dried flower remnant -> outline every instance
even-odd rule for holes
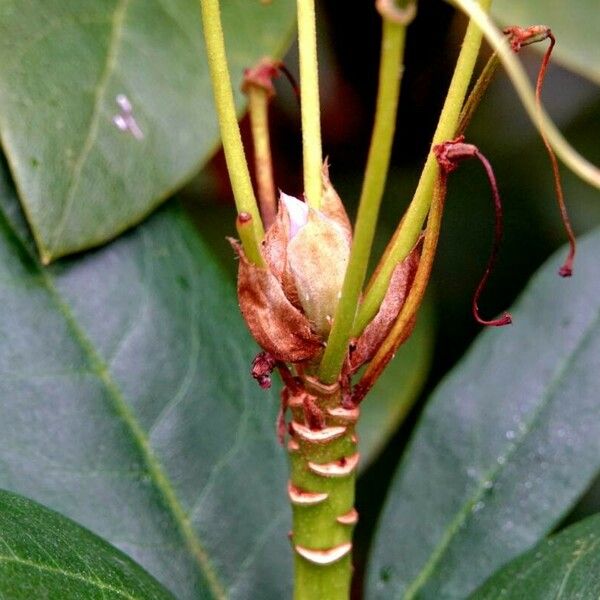
[[[464,136],[460,136],[454,140],[434,146],[433,151],[440,166],[440,176],[442,180],[441,184],[445,190],[447,186],[447,176],[456,169],[461,161],[470,158],[477,158],[484,167],[491,187],[495,216],[494,239],[492,249],[484,274],[473,296],[472,309],[475,320],[482,325],[493,326],[503,326],[511,323],[512,319],[509,313],[505,313],[501,318],[488,320],[481,317],[478,306],[480,297],[495,265],[502,236],[503,220],[502,206],[493,170],[489,162],[476,146],[464,142]]]
[[[133,115],[133,107],[128,97],[124,94],[118,94],[116,97],[116,103],[119,108],[119,113],[112,117],[112,123],[120,130],[124,132],[128,132],[136,139],[141,141],[144,137],[143,132],[139,126]]]
[[[525,28],[517,26],[506,27],[503,31],[508,37],[513,52],[519,52],[522,47],[549,39],[550,43],[543,57],[536,83],[535,96],[538,111],[541,110],[541,96],[543,84],[550,59],[556,40],[550,28],[544,25],[536,25]],[[576,248],[575,236],[566,207],[557,158],[542,128],[541,136],[551,162],[553,172],[555,192],[562,222],[566,231],[569,243],[569,253],[563,264],[559,269],[559,275],[563,277],[570,277],[572,274]]]

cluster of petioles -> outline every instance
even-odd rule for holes
[[[242,242],[230,240],[239,259],[238,292],[240,308],[252,335],[262,349],[252,363],[252,375],[263,389],[271,387],[271,372],[279,371],[283,384],[277,429],[281,444],[286,444],[290,454],[291,476],[287,491],[294,510],[294,532],[290,534],[297,557],[302,560],[296,565],[338,565],[348,570],[353,526],[359,517],[353,506],[355,474],[359,458],[355,428],[359,413],[359,405],[399,347],[410,336],[429,280],[441,224],[449,174],[466,158],[478,158],[485,170],[490,184],[494,206],[495,224],[494,244],[485,272],[474,294],[472,308],[475,319],[482,325],[503,326],[512,322],[508,312],[495,320],[481,317],[478,303],[496,260],[502,232],[502,206],[492,167],[477,147],[464,141],[464,132],[495,67],[495,56],[466,101],[454,131],[456,138],[433,146],[432,151],[437,163],[437,177],[425,227],[413,237],[412,248],[388,270],[385,290],[359,329],[356,325],[363,303],[375,281],[389,266],[391,251],[387,250],[353,311],[349,329],[345,336],[341,365],[333,381],[322,381],[320,368],[338,312],[353,248],[353,230],[343,205],[330,180],[327,161],[322,167],[321,196],[316,203],[275,192],[268,132],[267,105],[274,93],[272,79],[281,72],[290,75],[280,62],[266,59],[245,72],[243,90],[249,97],[250,114],[260,215],[240,210],[236,226]],[[526,44],[548,39],[552,41],[543,61],[536,88],[539,104],[542,84],[554,39],[548,27],[537,26],[528,28],[510,27],[505,32],[515,53]],[[565,209],[556,160],[545,138],[554,171],[558,201],[571,243],[571,251],[559,274],[570,275],[575,251],[574,238]],[[411,17],[413,13],[398,11],[383,16],[396,23]],[[382,15],[395,3],[377,2]],[[405,222],[401,222],[392,242],[401,234]],[[256,240],[256,231],[263,232],[263,223],[267,230]],[[358,384],[352,380],[360,374]]]

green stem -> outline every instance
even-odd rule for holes
[[[340,407],[341,399],[339,389],[332,394],[324,394],[311,389],[315,406],[327,416],[324,428],[311,430],[306,426],[301,398],[306,397],[305,391],[291,398],[293,420],[292,427],[293,435],[288,446],[290,457],[290,497],[293,513],[293,526],[291,540],[295,556],[294,600],[345,600],[349,598],[352,573],[351,545],[355,519],[354,502],[357,454],[354,426],[358,410],[344,411]],[[319,441],[313,437],[330,432],[335,434],[332,439]],[[333,416],[326,411],[338,408],[342,413]],[[329,475],[324,474],[323,468],[334,469]]]
[[[314,0],[297,0],[298,39],[299,47],[301,108],[302,128],[304,191],[307,203],[317,210],[321,205],[322,187],[321,171],[322,167],[322,155],[318,71],[315,6]]]
[[[248,235],[244,243],[244,249],[248,259],[257,264],[262,264],[259,244],[264,235],[264,231],[251,181],[247,162],[245,156],[236,114],[232,88],[226,55],[218,0],[200,0],[204,33],[208,62],[223,145],[230,179],[238,213],[248,213],[251,217],[252,235]]]
[[[405,41],[406,23],[397,23],[384,17],[382,35],[377,102],[374,125],[355,227],[352,249],[339,303],[335,315],[332,328],[320,368],[320,379],[326,383],[331,383],[337,379],[344,359],[355,316],[360,293],[365,279],[381,202],[387,177],[395,129],[400,85],[403,69],[403,58]]]
[[[439,169],[434,155],[430,151],[425,164],[412,201],[388,247],[374,279],[370,283],[356,320],[353,334],[358,335],[376,314],[385,294],[395,266],[406,257],[417,241],[430,206],[434,187]],[[460,113],[476,62],[482,38],[481,32],[476,24],[470,21],[466,32],[461,50],[432,142],[432,146],[451,139],[454,137]],[[481,0],[480,4],[484,9],[488,10],[492,0]]]

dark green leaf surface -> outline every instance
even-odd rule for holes
[[[536,548],[515,560],[489,579],[485,585],[472,596],[471,600],[494,600],[498,598],[509,600],[550,600],[597,600],[600,596],[600,517],[596,516],[585,520],[540,543]]]
[[[104,242],[138,222],[193,173],[215,148],[218,133],[201,29],[199,0],[5,0],[0,7],[0,136],[25,209],[42,256],[48,260]],[[288,43],[296,12],[292,0],[275,0],[267,5],[257,0],[231,0],[221,3],[231,71],[238,102],[241,106],[239,87],[243,69],[264,55],[281,53]],[[118,111],[116,96],[124,93],[132,103],[134,117],[145,137],[140,140],[119,130],[111,121]]]
[[[486,329],[457,367],[432,395],[392,485],[378,528],[371,559],[368,580],[368,598],[464,598],[507,561],[526,550],[552,529],[587,487],[600,468],[600,282],[597,259],[600,254],[600,232],[596,231],[580,242],[574,275],[569,281],[558,278],[557,270],[565,255],[564,249],[551,259],[534,278],[514,308],[512,327]]]
[[[259,389],[248,373],[254,347],[240,318],[233,289],[185,217],[175,209],[162,210],[149,221],[103,249],[42,270],[17,235],[17,205],[4,180],[1,192],[0,252],[0,486],[37,500],[82,524],[124,551],[181,599],[214,598],[286,598],[291,581],[291,560],[286,536],[290,521],[285,493],[286,460],[274,434],[277,400]]]
[[[361,417],[358,423],[361,457],[360,467],[363,471],[375,459],[397,429],[400,422],[404,419],[416,400],[426,379],[431,363],[434,339],[433,311],[431,304],[426,304],[421,311],[414,331],[408,342],[401,347],[361,406]]]
[[[166,600],[174,598],[142,569],[126,556],[87,530],[58,514],[30,500],[0,490],[0,597],[9,600],[30,600],[34,599],[61,600],[67,599],[95,600],[119,599],[134,600]]]
[[[550,27],[557,39],[557,44],[553,54],[557,60],[569,68],[600,84],[600,39],[598,35],[600,28],[600,8],[596,0],[579,0],[575,2],[549,2],[545,0],[497,0],[492,7],[493,12],[504,25],[518,25],[525,26],[543,24]]]

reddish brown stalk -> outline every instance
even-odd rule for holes
[[[391,330],[368,365],[361,379],[354,388],[351,398],[352,403],[355,407],[363,400],[394,356],[396,351],[411,333],[417,313],[422,303],[430,276],[438,242],[447,187],[445,174],[441,173],[437,178],[422,246],[421,255],[413,281],[405,301]]]
[[[504,29],[504,33],[508,34],[513,51],[517,52],[524,46],[532,43],[549,39],[550,43],[543,57],[536,83],[535,95],[537,107],[541,111],[541,93],[548,66],[556,40],[549,27],[539,25],[525,28],[515,26]],[[552,166],[555,192],[561,217],[569,242],[569,251],[568,256],[559,270],[559,276],[568,277],[572,275],[574,258],[576,253],[576,243],[575,236],[567,210],[563,192],[558,162],[554,152],[542,129],[541,136]]]
[[[473,296],[472,309],[475,320],[480,324],[488,326],[503,326],[511,323],[512,319],[509,313],[505,313],[501,318],[488,320],[481,317],[478,304],[481,295],[495,266],[503,232],[503,218],[502,205],[493,170],[489,162],[475,145],[464,143],[464,137],[460,136],[454,140],[444,143],[434,147],[434,151],[445,177],[457,168],[459,162],[467,158],[476,157],[484,167],[491,188],[494,207],[495,224],[494,229],[494,238],[491,253],[484,273]]]
[[[576,250],[576,244],[575,237],[565,203],[558,162],[550,144],[546,136],[542,130],[542,138],[551,162],[553,171],[555,191],[560,212],[564,227],[567,233],[569,244],[569,252],[565,261],[559,270],[559,275],[563,277],[568,277],[572,275],[574,261]],[[549,31],[550,44],[543,58],[536,84],[536,100],[539,110],[541,107],[541,91],[547,68],[555,42],[553,34]]]

